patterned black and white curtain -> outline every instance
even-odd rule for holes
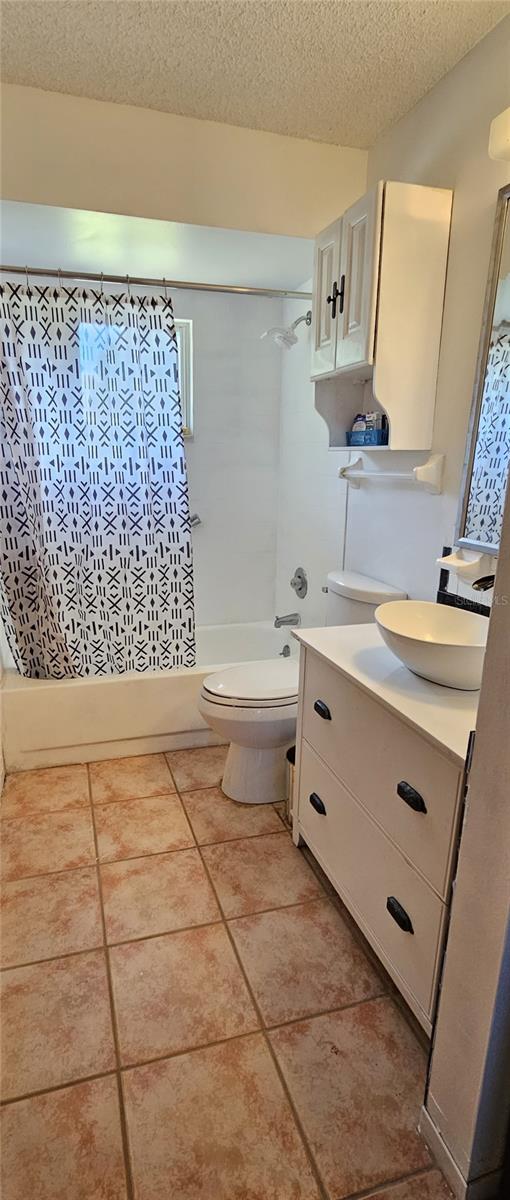
[[[195,660],[193,570],[176,341],[171,300],[165,297],[113,295],[76,288],[22,287],[7,283],[0,286],[1,394],[0,445],[0,605],[7,638],[18,669],[25,677],[56,678],[192,666]]]

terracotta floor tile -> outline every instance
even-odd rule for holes
[[[128,1071],[123,1074],[129,1136],[137,1200],[234,1200],[319,1200],[319,1194],[288,1103],[263,1038],[256,1034]]]
[[[94,813],[98,843],[99,857],[101,861],[124,859],[161,852],[184,849],[196,844],[179,797],[175,794],[168,795],[95,806]]]
[[[5,1099],[48,1088],[115,1068],[115,1060],[104,954],[101,950],[18,968],[3,972],[1,980],[2,1002],[2,1098]]]
[[[84,1083],[7,1105],[1,1111],[2,1150],[1,1193],[4,1200],[125,1200],[126,1191],[116,1078],[109,1077]]]
[[[261,834],[281,831],[281,821],[271,805],[247,805],[238,803],[226,797],[220,788],[204,788],[183,793],[183,803],[198,843],[203,844],[219,842]]]
[[[242,974],[224,926],[217,924],[130,943],[113,948],[110,957],[122,1063],[130,1064],[246,1033],[258,1029],[259,1023]]]
[[[94,762],[89,765],[92,797],[94,803],[103,803],[165,794],[174,790],[173,784],[164,754],[155,754]]]
[[[303,905],[245,917],[229,922],[245,970],[266,1024],[278,1024],[331,1008],[335,1008],[380,994],[384,989],[383,984],[338,912],[328,900],[319,900]]]
[[[287,833],[283,829],[281,833],[235,841],[204,847],[202,852],[218,894],[224,912],[227,918],[311,900],[323,894],[321,886],[299,851],[293,844]]]
[[[185,791],[205,787],[213,787],[221,785],[228,746],[213,746],[180,751],[167,752],[166,757],[176,785],[179,791]]]
[[[12,879],[58,871],[86,865],[95,862],[95,849],[90,808],[51,813],[43,816],[2,821],[0,849],[1,872],[3,879]]]
[[[195,849],[102,865],[101,870],[104,909],[108,942],[123,941],[216,921],[220,915],[216,900],[200,858],[199,852]]]
[[[323,1180],[331,1200],[338,1200],[429,1165],[430,1156],[416,1129],[425,1086],[426,1058],[402,1016],[389,998],[383,997],[342,1011],[281,1028],[270,1033],[271,1040]]]
[[[439,1171],[433,1170],[385,1189],[382,1192],[378,1190],[365,1197],[365,1200],[453,1200],[453,1195]]]
[[[96,867],[82,869],[30,879],[16,880],[3,884],[0,900],[0,961],[3,968],[101,946],[103,940]]]
[[[78,807],[89,803],[88,775],[86,765],[73,765],[15,773],[8,776],[5,782],[1,805],[1,818],[18,817]]]

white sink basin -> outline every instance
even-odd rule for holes
[[[460,609],[434,603],[410,600],[388,602],[376,607],[375,618],[383,639],[396,656],[414,673],[441,685],[464,690],[476,690],[480,687],[489,621],[486,617]]]

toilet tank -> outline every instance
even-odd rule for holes
[[[328,596],[327,601],[326,622],[328,626],[373,622],[376,606],[389,600],[407,599],[407,593],[383,582],[353,571],[337,570],[329,573],[327,577]]]

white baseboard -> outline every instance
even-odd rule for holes
[[[446,1179],[454,1194],[456,1200],[496,1200],[501,1172],[493,1172],[478,1179],[469,1181],[465,1179],[458,1165],[452,1156],[438,1129],[426,1108],[422,1106],[419,1123],[419,1129],[436,1162]]]

